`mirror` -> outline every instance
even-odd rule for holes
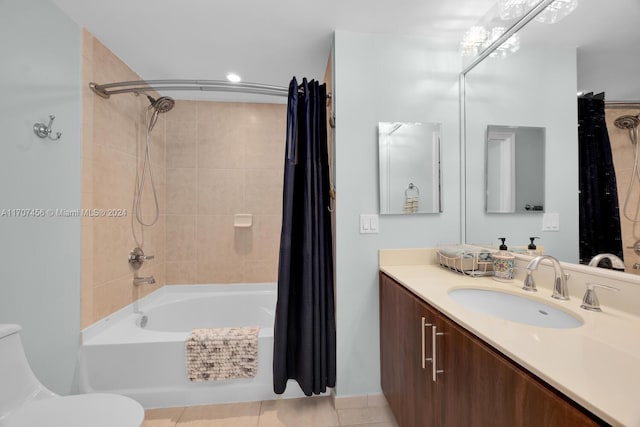
[[[486,213],[541,213],[544,209],[544,169],[545,129],[541,127],[507,126],[490,125],[487,127],[486,146],[485,179]]]
[[[440,123],[422,123],[380,122],[378,126],[379,160],[379,182],[380,214],[404,214],[437,213],[441,212],[440,177]]]
[[[532,20],[519,30],[520,50],[505,57],[487,57],[463,73],[463,104],[464,114],[463,131],[464,204],[464,236],[467,243],[496,243],[497,236],[505,236],[511,245],[526,245],[529,236],[541,236],[539,244],[562,261],[578,263],[579,239],[577,91],[606,92],[606,101],[625,101],[630,108],[629,114],[640,114],[640,85],[635,84],[640,68],[637,58],[640,53],[640,27],[636,24],[640,16],[640,6],[636,0],[621,0],[614,2],[583,0],[574,12],[556,24],[545,24]],[[493,123],[503,123],[545,128],[544,214],[534,215],[518,212],[507,215],[489,215],[483,208],[485,202],[482,198],[483,165],[475,159],[483,155],[487,126]],[[615,129],[607,106],[607,128],[615,151],[618,146],[630,146],[628,132]],[[627,246],[633,246],[635,237],[629,242],[623,229],[623,244],[628,273],[635,262],[640,261]],[[559,216],[559,231],[544,228],[546,215]],[[624,174],[618,177],[620,207],[628,184]],[[625,114],[627,110],[612,111],[613,118]],[[628,164],[634,155],[631,150],[626,157]],[[614,138],[622,138],[617,144]],[[632,201],[637,204],[640,197]]]

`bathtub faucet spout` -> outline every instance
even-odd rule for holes
[[[149,276],[147,277],[134,277],[133,280],[133,284],[137,286],[139,285],[146,284],[155,284],[156,282],[154,277],[153,276]]]

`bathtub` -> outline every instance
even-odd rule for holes
[[[208,285],[172,285],[163,287],[82,331],[82,343],[79,354],[79,387],[82,392],[112,392],[128,396],[138,401],[146,408],[155,408],[276,399],[272,381],[273,329],[277,291],[274,283],[258,284]],[[236,327],[237,326],[259,326],[258,349],[258,373],[254,378],[219,381],[192,382],[186,377],[185,358],[185,340],[194,328]],[[297,384],[291,380],[283,397],[304,397]]]

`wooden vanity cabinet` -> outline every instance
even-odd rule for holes
[[[381,377],[382,389],[399,425],[403,427],[455,426],[558,427],[607,425],[596,418],[436,310],[384,273],[380,273],[380,327]],[[433,360],[435,340],[435,382]]]

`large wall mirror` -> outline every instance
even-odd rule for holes
[[[441,212],[440,155],[440,123],[431,123],[380,122],[378,127],[379,159],[379,180],[380,214],[404,214],[437,213]]]
[[[634,156],[628,130],[619,129],[612,122],[623,114],[636,115],[640,114],[640,86],[636,83],[640,72],[640,25],[640,3],[636,0],[618,0],[611,2],[596,0],[582,0],[573,12],[555,24],[546,24],[533,20],[518,31],[520,49],[505,56],[488,56],[463,73],[463,106],[465,114],[463,129],[465,187],[464,232],[466,243],[496,243],[497,237],[506,237],[511,245],[526,245],[530,236],[541,236],[540,243],[546,252],[564,261],[577,263],[579,259],[580,227],[592,227],[594,224],[579,224],[579,173],[577,92],[605,92],[608,131],[615,160],[618,146],[627,151],[619,156],[628,170]],[[477,159],[483,159],[487,126],[493,124],[508,124],[545,129],[544,165],[544,213],[537,215],[517,211],[508,215],[493,215],[485,210],[484,190],[485,164]],[[633,267],[640,259],[629,246],[640,239],[640,226],[632,226],[626,233],[623,226],[624,252],[626,272],[634,272]],[[617,174],[621,210],[630,176],[623,170]],[[544,217],[547,213],[560,218],[557,231],[543,231]],[[640,204],[640,192],[630,202],[637,208]]]

